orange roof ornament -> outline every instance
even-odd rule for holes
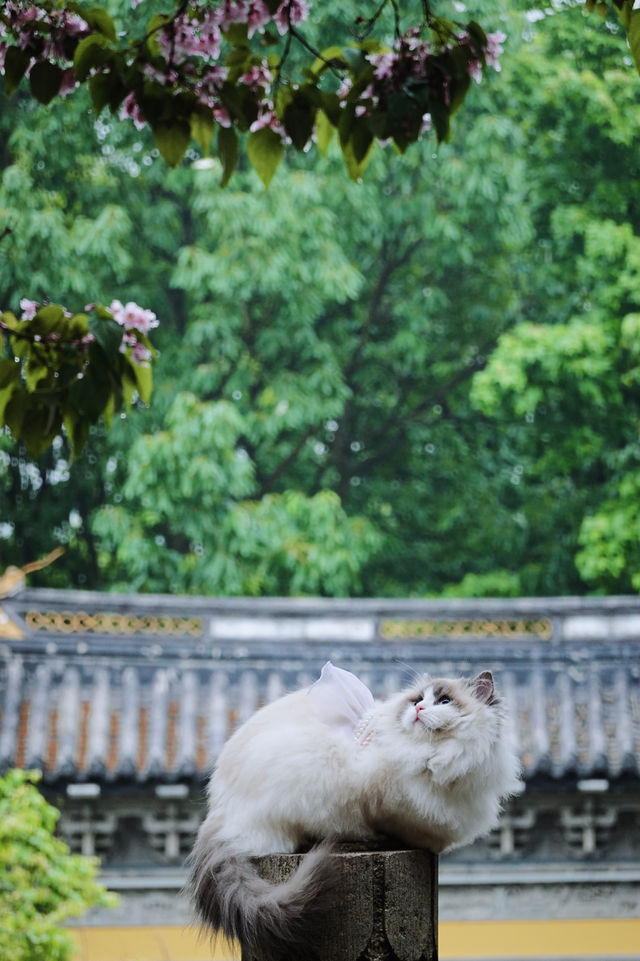
[[[10,597],[16,595],[25,587],[27,575],[45,568],[59,558],[64,552],[64,547],[57,547],[41,559],[29,563],[20,568],[13,565],[8,566],[0,578],[0,598]],[[13,622],[0,606],[0,639],[22,639],[24,635],[20,627]]]

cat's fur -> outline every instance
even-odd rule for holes
[[[324,908],[323,898],[330,884],[326,844],[306,854],[297,872],[286,884],[274,886],[259,878],[249,858],[274,852],[294,852],[311,843],[393,837],[406,845],[439,852],[471,841],[496,825],[502,799],[519,789],[519,765],[506,730],[504,711],[488,671],[471,680],[420,678],[408,689],[374,705],[359,730],[348,732],[331,725],[314,709],[309,689],[294,692],[259,710],[231,737],[221,753],[209,787],[209,813],[200,830],[191,859],[190,887],[201,922],[213,929],[219,929],[265,957],[311,956],[304,930]]]

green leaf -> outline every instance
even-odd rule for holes
[[[201,106],[190,114],[190,130],[191,136],[201,148],[205,156],[209,156],[214,129],[214,123],[211,111]]]
[[[0,425],[4,425],[4,420],[5,410],[12,397],[14,390],[19,387],[19,383],[9,383],[6,387],[0,389]]]
[[[361,165],[365,158],[367,157],[372,146],[373,136],[366,123],[361,121],[355,125],[351,138],[351,142],[354,158],[357,164]]]
[[[305,97],[298,96],[285,108],[283,121],[286,131],[290,137],[295,148],[300,151],[304,148],[313,132],[316,111],[316,107]]]
[[[63,72],[60,67],[48,61],[39,61],[33,67],[29,75],[29,79],[31,92],[36,100],[45,105],[49,103],[59,92],[63,76]]]
[[[64,309],[59,305],[55,304],[50,304],[39,308],[34,317],[31,321],[27,322],[29,325],[28,329],[33,333],[42,334],[47,334],[52,332],[62,325],[65,319]]]
[[[373,138],[370,139],[368,148],[364,154],[360,156],[362,147],[356,136],[341,147],[349,175],[354,182],[360,182],[371,158],[373,147]],[[355,138],[357,145],[358,156],[356,156],[356,149],[354,145]]]
[[[36,390],[40,381],[46,379],[49,374],[49,368],[44,364],[40,358],[32,354],[28,360],[24,367],[24,372],[25,384],[28,392],[31,393]]]
[[[18,329],[20,323],[12,312],[7,311],[2,313],[1,317],[3,324],[13,330]]]
[[[430,111],[438,142],[439,143],[448,141],[450,133],[450,115],[448,110],[445,105],[433,100]]]
[[[479,52],[486,50],[487,44],[487,35],[483,28],[475,21],[469,21],[466,26],[467,33],[474,46],[476,51]]]
[[[152,130],[155,142],[162,157],[170,166],[175,167],[182,159],[189,145],[191,134],[190,124],[183,120],[173,120],[165,122],[161,121],[152,124]]]
[[[640,73],[640,10],[634,10],[632,0],[625,0],[624,4],[618,9],[618,14],[624,26],[635,63],[638,70]]]
[[[316,134],[317,144],[322,154],[326,157],[330,142],[335,132],[335,128],[328,118],[324,110],[319,110],[316,115]]]
[[[342,110],[341,102],[336,93],[323,93],[320,106],[334,127],[338,127]]]
[[[14,439],[19,439],[26,408],[28,401],[28,394],[18,385],[12,392],[5,404],[3,415],[4,422],[9,429]]]
[[[77,378],[68,391],[69,400],[73,407],[81,414],[86,415],[93,423],[98,420],[108,402],[110,393],[110,385],[109,376],[104,364],[100,362],[98,353],[94,353],[94,359],[83,374]]]
[[[4,66],[5,89],[8,95],[12,94],[17,88],[29,65],[31,58],[29,54],[16,46],[9,46],[6,52]]]
[[[276,112],[279,117],[283,115],[285,110],[294,99],[295,93],[291,86],[287,85],[288,86],[281,86],[275,93],[274,103]]]
[[[268,187],[284,154],[284,146],[279,135],[269,128],[266,127],[251,133],[247,139],[247,154],[250,161],[264,185]]]
[[[66,322],[67,336],[71,339],[80,339],[86,335],[89,331],[89,316],[85,313],[78,313],[67,319]]]
[[[370,66],[362,50],[352,47],[346,47],[342,52],[343,58],[347,63],[354,77],[357,77],[361,71]]]
[[[100,73],[92,77],[89,82],[90,93],[95,111],[98,114],[108,105],[112,112],[116,110],[126,95],[127,91],[117,76],[111,72],[106,73]]]
[[[232,127],[220,127],[218,131],[217,143],[218,155],[222,164],[223,170],[221,181],[222,188],[227,185],[235,169],[238,155],[238,144],[236,132]]]
[[[4,389],[15,381],[19,381],[20,365],[10,358],[0,358],[0,389]]]
[[[55,406],[45,406],[40,405],[28,405],[24,411],[24,415],[22,419],[19,434],[20,439],[24,444],[29,454],[33,457],[39,456],[51,443],[53,439],[60,431],[62,423],[59,409]]]
[[[234,46],[246,47],[248,42],[248,23],[231,23],[223,35],[228,42]]]
[[[90,426],[90,421],[86,418],[81,416],[75,411],[68,408],[65,412],[63,419],[63,424],[71,447],[72,455],[72,460],[76,458],[84,446],[89,435]]]
[[[102,348],[107,359],[107,363],[113,363],[119,357],[123,334],[123,328],[114,320],[110,317],[102,317],[93,313],[89,316],[89,329],[98,345]]]
[[[140,364],[132,363],[131,365],[135,378],[138,393],[142,402],[146,404],[150,402],[151,397],[153,377],[152,373],[152,369],[150,365],[144,366]]]
[[[353,103],[347,102],[341,111],[338,126],[338,131],[341,148],[344,150],[345,146],[349,143],[356,120],[355,107]]]
[[[79,81],[84,82],[92,69],[103,65],[112,59],[113,55],[108,38],[101,34],[91,34],[79,41],[74,56],[74,66]]]
[[[150,51],[153,56],[162,56],[162,50],[158,38],[162,27],[171,21],[171,18],[165,14],[160,13],[152,16],[149,21],[147,27],[148,39],[147,44]]]
[[[129,365],[124,371],[122,379],[122,390],[126,406],[130,408],[134,396],[137,391],[137,381],[132,369],[132,365]]]
[[[5,409],[15,389],[20,387],[20,365],[14,361],[8,358],[0,358],[0,423],[3,421]]]
[[[100,7],[96,7],[87,10],[83,9],[78,11],[91,28],[102,34],[114,43],[117,43],[117,35],[114,23],[107,11]]]
[[[320,56],[314,62],[310,69],[312,74],[319,76],[332,65],[336,64],[340,66],[347,67],[347,62],[342,47],[334,45],[322,50]]]

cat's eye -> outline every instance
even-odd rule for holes
[[[434,702],[438,705],[445,705],[451,703],[451,698],[446,695],[442,695]]]

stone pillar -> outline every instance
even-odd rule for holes
[[[373,850],[355,845],[339,845],[332,857],[337,860],[338,880],[333,906],[328,910],[318,945],[319,961],[437,961],[437,856],[425,851],[413,850]],[[255,860],[260,874],[273,883],[280,883],[293,874],[303,854],[266,855]],[[243,949],[242,961],[261,961],[257,957]]]

